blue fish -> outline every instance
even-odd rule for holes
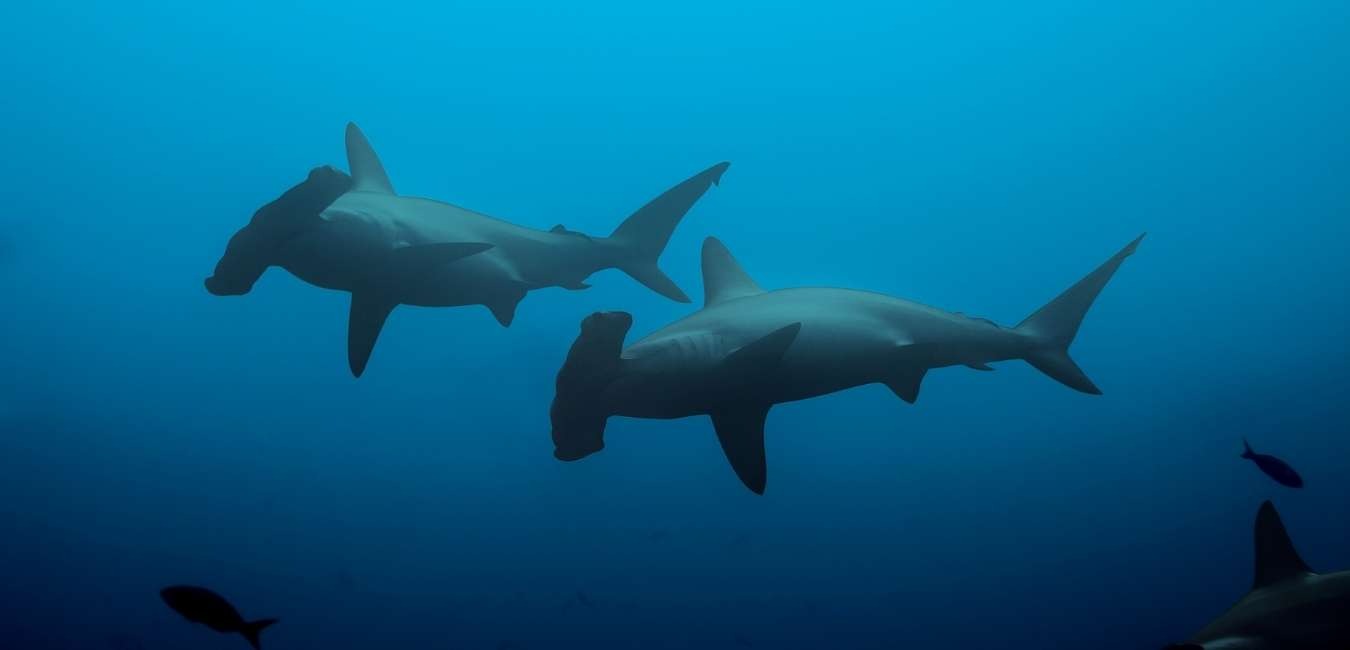
[[[1293,488],[1303,488],[1304,482],[1300,475],[1286,462],[1273,456],[1255,453],[1244,437],[1244,444],[1245,450],[1241,457],[1253,461],[1261,471],[1277,482],[1285,486]]]

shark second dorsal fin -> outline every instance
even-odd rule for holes
[[[345,139],[349,167],[352,178],[352,186],[351,191],[370,192],[389,194],[396,194],[377,155],[360,129],[353,123],[347,123]]]
[[[764,293],[762,288],[746,274],[727,248],[717,238],[709,237],[704,242],[702,250],[702,269],[705,293],[705,307],[736,298]]]
[[[1265,501],[1258,512],[1255,528],[1255,574],[1253,590],[1288,580],[1312,574],[1311,570],[1296,551],[1278,513],[1270,501]]]

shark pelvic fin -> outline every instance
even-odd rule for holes
[[[893,376],[886,384],[896,395],[908,403],[912,404],[916,402],[920,389],[920,385],[926,374],[926,369],[920,369],[902,372]]]
[[[1261,506],[1256,520],[1255,531],[1255,572],[1253,591],[1276,583],[1309,575],[1313,573],[1296,551],[1278,513],[1270,501],[1266,501]]]
[[[485,304],[502,327],[509,327],[513,321],[517,307],[526,294],[525,289],[520,289],[516,293],[502,296]]]
[[[349,169],[352,177],[352,191],[371,192],[390,194],[396,194],[377,155],[360,129],[353,123],[347,124],[345,138]]]
[[[764,293],[763,289],[745,272],[726,247],[716,238],[710,237],[704,240],[702,251],[702,269],[705,293],[705,307],[736,298]]]
[[[743,406],[714,411],[711,416],[720,445],[737,476],[752,492],[762,495],[766,487],[767,476],[766,457],[764,442],[764,425],[769,410],[767,406]]]

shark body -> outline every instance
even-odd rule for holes
[[[1185,642],[1168,646],[1168,650],[1339,650],[1350,647],[1350,571],[1321,574],[1314,573],[1297,552],[1278,513],[1270,501],[1265,501],[1259,509],[1254,529],[1255,573],[1252,589],[1227,611],[1206,625]]]
[[[352,293],[347,350],[352,375],[361,376],[387,315],[399,304],[433,307],[484,304],[504,327],[512,323],[517,305],[529,291],[547,287],[586,289],[585,278],[605,268],[619,268],[661,295],[687,303],[689,299],[655,264],[680,219],[711,186],[718,183],[729,164],[719,163],[673,187],[634,213],[608,237],[593,237],[558,226],[546,231],[521,226],[443,202],[396,194],[379,159],[358,127],[348,124],[346,142],[351,178],[331,168],[315,169],[307,180],[256,214],[253,221],[235,235],[206,287],[217,296],[246,294],[266,267],[279,266],[312,285]]]
[[[1015,328],[876,293],[836,288],[799,288],[765,291],[748,276],[720,242],[709,237],[703,248],[705,308],[622,348],[633,319],[626,312],[600,313],[587,317],[558,377],[552,416],[556,458],[575,461],[602,449],[605,421],[612,416],[665,419],[709,414],[722,447],[739,478],[752,492],[763,493],[767,477],[764,443],[764,420],[774,404],[806,399],[870,383],[883,383],[906,402],[915,403],[925,373],[934,368],[959,365],[987,371],[993,362],[1022,358],[1063,384],[1085,393],[1101,393],[1066,353],[1085,313],[1120,264],[1136,249],[1138,239]]]

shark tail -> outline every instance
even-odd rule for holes
[[[709,168],[671,188],[645,205],[630,216],[610,235],[609,241],[618,245],[621,252],[615,266],[655,292],[677,302],[689,303],[690,299],[657,265],[657,261],[679,222],[712,185],[717,185],[730,163],[723,162]]]
[[[1070,357],[1068,351],[1089,308],[1125,259],[1134,252],[1143,237],[1139,236],[1118,253],[1057,297],[1039,309],[1016,327],[1017,331],[1035,340],[1037,345],[1023,358],[1031,365],[1052,378],[1073,389],[1089,394],[1102,394],[1100,390]]]
[[[244,623],[240,632],[255,650],[261,650],[260,637],[260,633],[266,628],[278,622],[278,619],[262,619]]]

